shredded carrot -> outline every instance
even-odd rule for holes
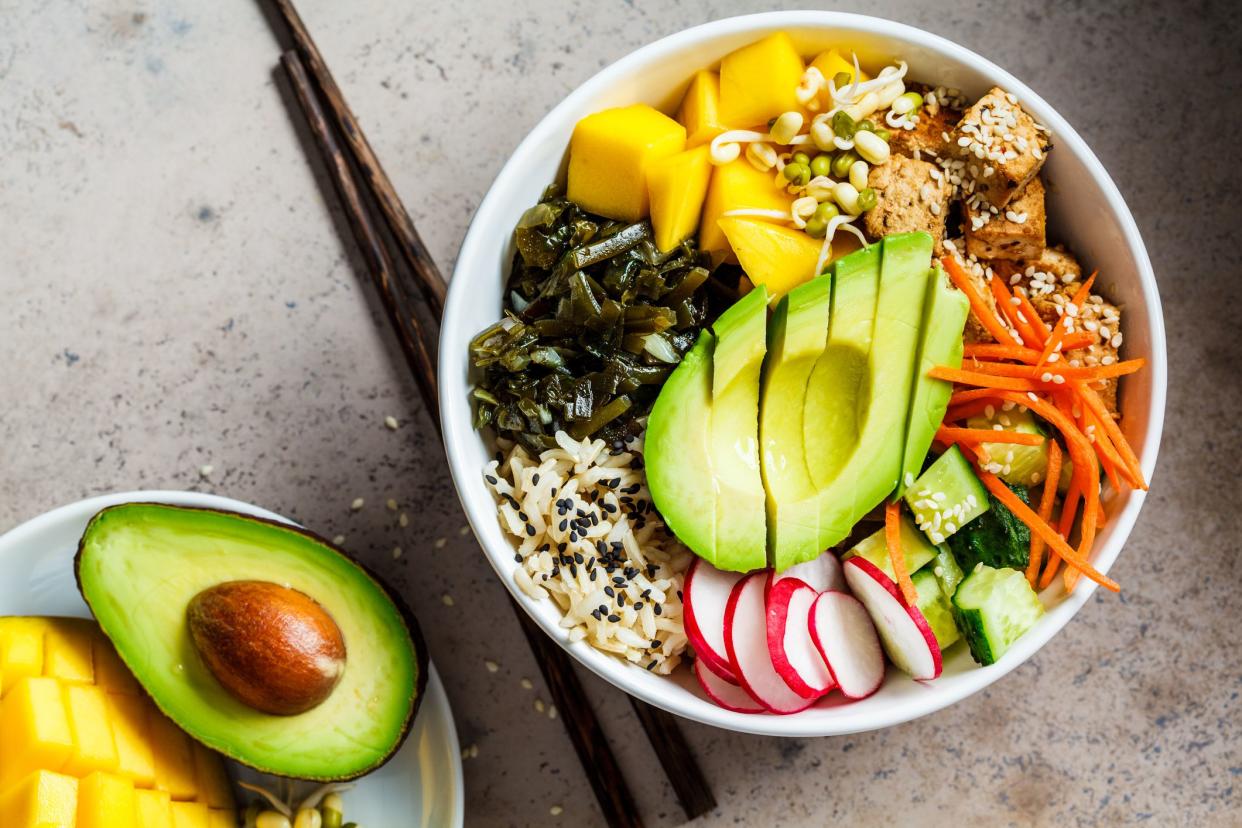
[[[1058,533],[1067,540],[1070,536],[1081,496],[1078,481],[1072,481],[1064,499],[1058,525]],[[1061,558],[1055,551],[1050,549],[1048,562],[1041,577],[1039,587],[1043,589],[1049,586],[1057,574]]]
[[[972,367],[973,372],[999,376],[1037,380],[1043,382],[1055,382],[1054,378],[1059,376],[1064,380],[1073,380],[1094,381],[1132,374],[1142,369],[1147,362],[1140,358],[1113,363],[1109,365],[1083,366],[1072,366],[1059,362],[1049,363],[1039,366],[994,362],[976,362]]]
[[[954,285],[966,295],[975,316],[983,326],[998,342],[1008,345],[1018,345],[1012,334],[1007,330],[999,318],[993,313],[977,290],[969,275],[961,267],[954,256],[948,255],[941,258],[941,263]]]
[[[989,409],[996,407],[989,400],[985,399],[961,404],[948,409],[943,419],[944,423],[954,423],[978,416],[985,415]]]
[[[1033,364],[1040,357],[1040,351],[1033,348],[1021,346],[1002,345],[997,343],[966,343],[964,347],[964,357],[970,359],[1008,359]]]
[[[1111,443],[1115,447],[1123,462],[1123,466],[1130,474],[1137,488],[1146,491],[1148,487],[1144,479],[1141,467],[1136,456],[1098,394],[1086,382],[1074,382],[1074,389],[1079,397],[1093,413],[1098,423],[1102,425]]]
[[[1042,386],[1034,381],[1023,379],[997,376],[980,372],[958,369],[947,366],[935,366],[928,372],[928,376],[938,379],[947,380],[960,384],[979,386],[991,389],[1000,389],[1014,391],[1030,391],[1039,390]]]
[[[1050,520],[1053,507],[1055,502],[1062,461],[1062,452],[1057,440],[1051,438],[1048,442],[1047,470],[1045,474],[1038,515],[1045,522]],[[1028,567],[1026,571],[1026,576],[1032,587],[1036,587],[1043,550],[1046,545],[1042,538],[1033,533],[1031,538]]]
[[[1063,339],[1069,332],[1064,324],[1072,319],[1068,314],[1058,319],[1044,348],[1039,364],[1043,365],[1052,353],[1059,352],[1063,349]],[[1090,296],[1090,290],[1098,272],[1092,274],[1075,293],[1071,300],[1071,304],[1081,309]]]
[[[1003,279],[994,276],[989,282],[990,287],[998,309],[1009,324],[1016,331],[1027,346],[1042,345],[1042,341],[1031,326],[1029,319],[1025,315],[1020,313],[1018,306],[1021,300],[1016,304]]]
[[[960,442],[973,443],[987,442],[1034,446],[1040,445],[1045,439],[1042,435],[1005,430],[961,428],[941,426],[936,433],[936,438],[947,444]]]
[[[1029,343],[1040,348],[1045,346],[1049,337],[1051,336],[1051,332],[1030,301],[1025,291],[1019,288],[1014,291],[1014,295],[1018,298],[1018,310],[1027,318],[1038,342]]]
[[[916,606],[918,602],[918,595],[911,580],[904,553],[901,546],[900,531],[900,501],[893,501],[886,504],[885,511],[885,536],[888,553],[898,585],[908,606]]]

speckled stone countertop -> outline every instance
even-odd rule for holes
[[[126,488],[182,488],[219,492],[281,511],[344,543],[395,581],[418,611],[450,696],[464,747],[469,826],[602,823],[560,723],[532,709],[547,694],[497,581],[465,526],[419,401],[359,268],[273,77],[279,49],[256,0],[103,0],[91,3],[0,0],[0,526],[1,530],[77,498]],[[937,715],[874,734],[815,740],[758,739],[685,723],[721,805],[697,825],[1242,825],[1241,655],[1234,626],[1242,623],[1237,470],[1242,462],[1237,226],[1242,185],[1235,141],[1242,129],[1237,17],[1220,4],[991,3],[878,1],[846,7],[922,26],[968,45],[1020,75],[1074,123],[1116,179],[1146,237],[1164,297],[1171,361],[1168,419],[1161,460],[1145,510],[1113,574],[1127,587],[1121,598],[1099,593],[1049,647],[986,692]],[[546,110],[600,67],[649,40],[699,22],[759,8],[743,2],[412,2],[299,0],[302,11],[433,252],[447,272],[476,204],[512,148]],[[582,673],[652,826],[678,825],[681,815],[622,694]],[[388,499],[412,517],[403,529]]]

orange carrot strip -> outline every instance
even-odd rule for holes
[[[982,399],[957,405],[947,410],[943,422],[948,423],[958,422],[974,417],[986,414],[989,408],[995,408],[994,404],[986,399]]]
[[[1086,331],[1069,333],[1064,336],[1062,342],[1062,353],[1087,347],[1096,342],[1098,339],[1097,335]]]
[[[1044,322],[1030,301],[1024,290],[1016,289],[1013,294],[1019,299],[1018,309],[1027,319],[1037,338],[1037,342],[1028,343],[1033,346],[1041,348],[1045,346],[1052,333]]]
[[[1000,389],[1014,391],[1031,391],[1038,390],[1042,387],[1036,382],[1029,380],[991,375],[967,370],[957,369],[947,366],[935,366],[928,372],[928,376],[961,384],[985,387],[991,389]]]
[[[900,501],[893,501],[886,504],[885,511],[885,536],[887,548],[897,583],[908,606],[916,606],[918,602],[918,595],[911,580],[904,553],[901,546],[900,531]]]
[[[1043,382],[1054,382],[1054,380],[1043,378],[1060,376],[1065,380],[1075,380],[1094,381],[1132,374],[1142,369],[1147,362],[1140,358],[1118,362],[1108,365],[1084,366],[1072,366],[1061,362],[1049,363],[1039,366],[994,362],[975,362],[971,369],[977,373],[1016,378],[1026,378]]]
[[[1071,318],[1067,315],[1058,319],[1044,348],[1039,365],[1044,364],[1053,352],[1058,352],[1063,349],[1063,339],[1069,333],[1064,323]],[[1075,293],[1071,300],[1072,304],[1081,309],[1089,297],[1091,288],[1098,272],[1091,275]]]
[[[1039,508],[1039,517],[1046,522],[1050,520],[1056,496],[1057,484],[1060,477],[1062,454],[1058,440],[1049,439],[1047,466]],[[1026,576],[1032,587],[1036,586],[1043,551],[1046,545],[1042,537],[1032,534],[1029,556],[1029,561]]]
[[[1138,488],[1145,491],[1148,487],[1144,479],[1138,459],[1098,394],[1084,382],[1076,382],[1072,385],[1078,397],[1093,413],[1098,423],[1103,426],[1105,432],[1123,461],[1123,465],[1130,473]]]
[[[1045,439],[1042,435],[1001,430],[962,428],[941,426],[936,433],[936,438],[946,443],[966,442],[971,443],[987,442],[1034,446],[1040,445]]]
[[[998,342],[1008,345],[1019,345],[1012,335],[986,304],[969,276],[958,263],[955,257],[948,255],[941,258],[941,263],[954,285],[965,293],[976,317],[979,321]]]
[[[970,359],[1005,359],[1034,364],[1038,359],[1041,352],[1033,348],[1021,346],[1002,345],[997,343],[966,343],[964,347],[964,357]]]
[[[1077,479],[1070,484],[1063,502],[1058,527],[1059,534],[1064,538],[1069,538],[1076,515],[1078,504],[1081,499]],[[1056,576],[1060,561],[1060,556],[1053,550],[1049,550],[1049,560],[1040,581],[1039,588],[1043,589],[1049,586]]]
[[[1017,331],[1024,344],[1029,347],[1042,343],[1023,313],[1019,314],[1018,306],[1014,304],[1014,298],[1004,283],[1003,279],[994,276],[989,283],[990,288],[997,305],[998,309],[1013,329]]]

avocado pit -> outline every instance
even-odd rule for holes
[[[316,600],[297,590],[267,581],[245,580],[224,582],[201,591],[190,600],[186,613],[190,635],[202,660],[219,683],[238,700],[260,712],[286,716],[300,714],[315,707],[327,699],[345,671],[346,647],[336,622]]]

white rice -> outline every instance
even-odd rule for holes
[[[563,615],[561,623],[572,641],[587,640],[592,646],[665,676],[679,664],[687,643],[683,625],[681,589],[692,554],[670,534],[653,508],[642,468],[640,439],[610,448],[603,440],[577,442],[564,432],[556,433],[557,448],[546,450],[535,460],[523,446],[501,441],[501,458],[486,465],[484,479],[497,497],[500,526],[515,540],[515,582],[530,598],[554,600]]]

